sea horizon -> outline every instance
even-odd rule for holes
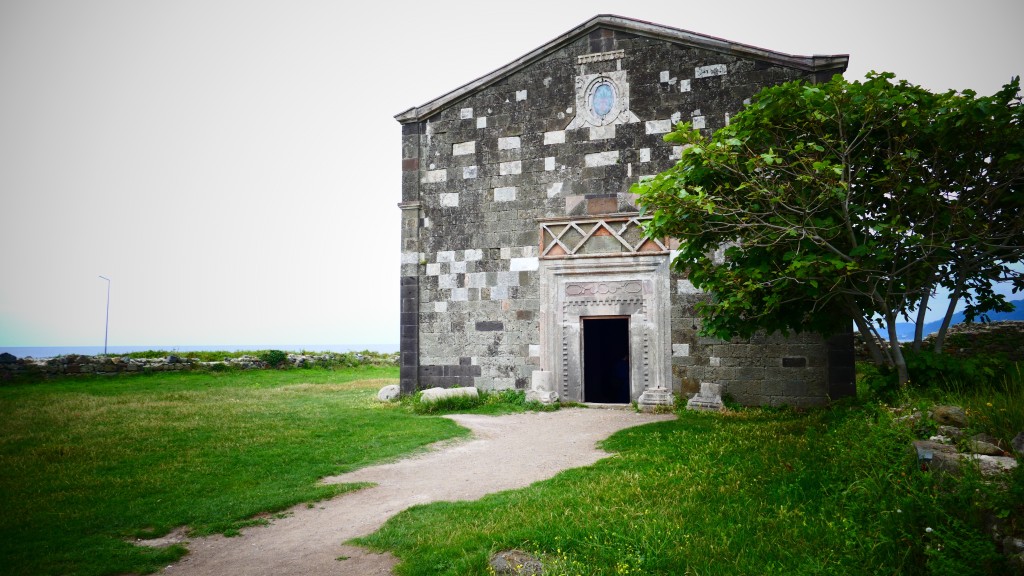
[[[221,351],[229,352],[267,350],[280,350],[288,352],[350,352],[369,351],[383,353],[398,353],[399,343],[389,344],[264,344],[252,345],[230,344],[195,345],[107,345],[107,355],[127,354],[132,352],[153,351],[166,351],[170,353],[178,352]],[[104,354],[104,346],[0,346],[0,353],[8,353],[19,358],[48,358],[73,354],[93,356]]]

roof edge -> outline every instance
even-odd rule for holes
[[[849,54],[802,56],[788,54],[646,21],[608,14],[600,14],[501,67],[420,106],[412,107],[394,116],[397,121],[403,124],[424,120],[452,102],[492,85],[499,80],[561,48],[565,44],[595,28],[604,27],[649,37],[735,55],[749,57],[810,72],[845,71],[849,60]]]

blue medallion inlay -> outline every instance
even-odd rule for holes
[[[591,99],[591,104],[593,112],[598,116],[603,117],[609,114],[613,110],[615,99],[615,95],[613,87],[608,82],[603,82],[594,89]]]

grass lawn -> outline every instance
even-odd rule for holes
[[[605,441],[605,448],[619,454],[590,467],[567,471],[550,480],[467,503],[438,503],[412,508],[391,519],[380,531],[357,542],[396,553],[404,561],[397,569],[402,575],[487,574],[487,558],[494,552],[516,547],[544,557],[546,575],[865,574],[1008,574],[1009,567],[981,526],[985,515],[1024,518],[1024,467],[1018,468],[1008,491],[997,492],[970,472],[958,483],[919,471],[909,451],[912,428],[895,422],[887,407],[869,402],[806,412],[758,409],[721,414],[682,412],[678,420],[625,430]],[[1019,382],[1015,410],[1024,408]]]
[[[399,405],[382,405],[374,400],[376,389],[397,379],[397,369],[365,366],[341,370],[237,371],[202,373],[169,373],[115,377],[88,377],[0,387],[0,574],[112,574],[152,572],[183,555],[182,547],[154,551],[127,543],[130,538],[159,536],[178,526],[188,525],[195,535],[236,531],[262,513],[280,511],[297,503],[318,500],[349,490],[353,486],[317,486],[317,479],[410,452],[431,442],[464,433],[448,419],[420,416]]]

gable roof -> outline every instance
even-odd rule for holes
[[[845,71],[849,60],[849,54],[804,56],[791,55],[654,23],[615,15],[604,14],[598,15],[506,65],[461,86],[450,92],[417,107],[413,107],[396,115],[395,119],[404,124],[424,120],[454,101],[481,90],[558,50],[570,42],[599,28],[628,32],[636,35],[758,60],[810,72]]]

